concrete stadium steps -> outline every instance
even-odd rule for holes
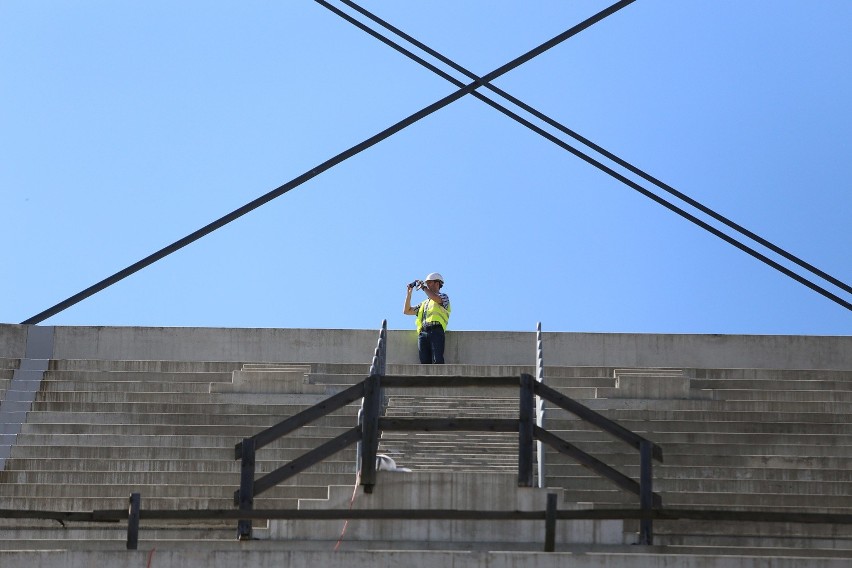
[[[677,521],[656,521],[654,526],[656,539],[663,545],[683,547],[713,547],[734,549],[751,548],[768,548],[794,550],[823,550],[849,554],[852,550],[852,526],[847,525],[760,523],[740,523],[713,521],[679,520]]]
[[[335,542],[321,541],[312,547],[304,545],[297,547],[283,545],[279,542],[253,543],[250,549],[238,543],[219,544],[215,547],[175,548],[163,549],[150,545],[144,547],[141,539],[138,551],[99,549],[76,551],[28,551],[0,553],[0,561],[10,558],[16,559],[23,566],[37,566],[41,568],[66,568],[70,566],[103,566],[146,565],[149,560],[154,560],[153,566],[209,567],[243,566],[247,568],[289,566],[296,567],[319,566],[333,568],[404,566],[408,568],[433,568],[437,566],[451,566],[455,568],[519,568],[533,565],[537,568],[561,568],[565,566],[576,568],[669,568],[676,566],[711,568],[745,568],[756,565],[777,568],[797,568],[805,565],[815,568],[846,568],[849,561],[844,557],[833,557],[828,553],[803,557],[795,551],[780,550],[776,553],[760,555],[760,550],[741,549],[729,550],[714,548],[691,547],[676,551],[652,547],[640,549],[628,545],[616,547],[576,547],[547,554],[531,554],[530,550],[471,551],[458,549],[422,550],[424,542],[401,543],[402,549],[386,546],[378,550],[364,550],[343,546],[340,551],[334,551]]]
[[[398,466],[410,468],[415,471],[488,471],[517,472],[517,434],[494,434],[490,436],[467,435],[463,433],[420,434],[413,436],[403,436],[396,437],[390,433],[385,433],[380,442],[379,452],[387,454],[394,459]]]
[[[495,418],[517,418],[519,403],[517,397],[493,397],[464,395],[439,397],[431,396],[411,396],[396,394],[388,397],[386,413],[388,417],[395,416],[470,417],[488,416]]]
[[[849,483],[852,479],[852,457],[849,435],[852,430],[852,413],[848,404],[852,387],[852,373],[816,371],[732,370],[692,370],[689,388],[709,396],[709,400],[588,399],[583,403],[663,447],[665,462],[654,466],[654,490],[662,495],[664,508],[717,508],[733,510],[797,511],[847,513],[852,505]],[[759,550],[762,555],[773,547],[781,551],[805,546],[810,553],[821,548],[840,549],[839,555],[852,555],[852,529],[832,527],[842,535],[838,538],[826,538],[826,534],[800,524],[655,522],[655,542],[672,546],[701,546]],[[596,477],[567,458],[547,450],[547,485],[562,487],[564,501],[592,502],[597,507],[635,506],[639,499]],[[638,455],[568,413],[548,408],[545,427],[633,478],[638,480]],[[708,526],[716,526],[719,533],[708,532]],[[548,381],[558,389],[560,380]]]
[[[82,510],[125,508],[130,491],[142,492],[143,508],[188,509],[204,507],[230,509],[239,480],[239,462],[233,460],[233,444],[310,406],[325,396],[210,392],[212,384],[229,384],[235,371],[274,369],[274,364],[198,362],[65,360],[52,361],[35,403],[0,480],[0,507]],[[852,443],[845,442],[852,428],[852,371],[683,370],[692,392],[708,395],[707,399],[618,398],[613,367],[547,367],[545,383],[663,446],[665,463],[654,465],[654,487],[667,507],[781,511],[847,512],[852,506],[848,485],[852,478]],[[655,522],[656,542],[699,553],[724,554],[725,548],[754,555],[787,554],[796,547],[809,548],[809,555],[849,555],[849,530],[833,526],[834,535],[819,533],[806,525],[676,522]],[[444,433],[384,432],[379,448],[403,466],[420,471],[517,472],[517,433]],[[387,389],[387,416],[516,418],[518,409],[516,390],[464,388]],[[562,490],[561,508],[575,502],[601,507],[637,506],[638,498],[594,476],[573,461],[547,449],[547,485]],[[354,446],[256,498],[255,508],[294,507],[299,498],[322,498],[330,485],[354,484]],[[595,431],[569,413],[548,406],[545,427],[638,480],[638,453],[607,435]],[[258,476],[299,456],[355,425],[358,402],[258,451]],[[532,366],[482,365],[388,365],[387,375],[508,376],[535,372]],[[312,363],[306,375],[307,383],[325,386],[328,394],[365,379],[369,365]],[[143,525],[140,544],[150,538],[151,546],[188,547],[176,528],[163,528],[155,539]],[[201,539],[233,539],[233,530],[211,521],[191,534]],[[120,530],[94,538],[92,548],[122,548],[127,534]],[[14,546],[7,526],[0,522],[0,552]],[[43,541],[33,545],[48,548],[54,533],[42,532]]]
[[[20,359],[0,357],[0,402],[6,399],[6,392],[9,387],[13,377],[14,371],[20,367]]]
[[[826,498],[826,503],[833,507],[848,507],[852,502],[852,495],[848,494],[848,480],[836,481],[821,479],[799,481],[787,480],[743,479],[721,477],[712,479],[680,478],[665,477],[665,473],[661,471],[661,476],[654,479],[654,489],[665,497],[669,496],[676,502],[683,496],[694,494],[717,494],[719,500],[728,499],[740,504],[744,494],[749,498],[758,495],[789,495],[791,499],[803,497]],[[548,479],[567,490],[597,492],[618,489],[607,480],[596,477],[564,476],[554,477]],[[664,506],[678,507],[674,502],[670,503],[664,499]],[[637,497],[631,496],[632,501],[638,501]],[[736,498],[726,494],[738,494]],[[816,499],[812,505],[817,506]]]
[[[785,378],[747,378],[739,377],[701,378],[690,378],[691,387],[697,389],[715,389],[719,390],[730,389],[754,389],[763,391],[784,390],[850,390],[852,386],[852,378],[841,372],[826,375],[824,371],[818,374],[807,371],[803,371],[796,375]]]
[[[124,509],[130,492],[140,492],[147,508],[176,509],[216,508],[233,509],[233,493],[239,485],[240,463],[234,460],[234,444],[312,405],[325,397],[266,396],[247,402],[245,395],[210,394],[210,385],[231,383],[234,371],[242,370],[243,363],[156,361],[53,360],[4,470],[0,474],[0,502],[3,507],[52,510]],[[255,506],[295,508],[298,498],[326,496],[328,486],[355,482],[355,448],[350,448],[257,497]],[[275,469],[355,425],[358,404],[353,404],[257,452],[257,476]]]
[[[72,496],[44,498],[20,497],[3,498],[3,502],[9,505],[3,508],[42,510],[51,511],[56,510],[85,512],[106,510],[111,511],[127,511],[129,494],[97,498]],[[141,497],[143,507],[150,510],[234,510],[233,498],[226,496],[199,497],[195,498],[180,497],[172,498],[148,497],[142,492]],[[261,496],[255,499],[255,506],[259,509],[295,509],[300,498],[272,499]],[[224,524],[214,520],[206,520],[195,523],[199,526],[213,526],[220,527]],[[148,526],[161,528],[170,526],[173,522],[151,521]],[[231,520],[230,524],[233,528],[237,524]]]
[[[805,369],[780,369],[758,368],[729,368],[709,369],[691,369],[688,373],[692,381],[714,383],[721,381],[746,380],[755,381],[786,381],[790,380],[827,381],[839,381],[852,382],[852,370],[831,370],[821,369],[817,370]]]
[[[738,389],[712,389],[714,400],[719,400],[727,402],[742,401],[769,401],[801,403],[805,402],[852,403],[852,389],[844,390],[806,390],[800,389],[782,390],[778,389],[770,391],[758,390],[744,388]]]
[[[239,462],[236,467],[225,461],[219,455],[219,459],[191,460],[169,460],[161,459],[153,460],[113,459],[97,461],[98,469],[84,470],[73,470],[74,465],[71,461],[80,458],[53,458],[47,461],[41,458],[31,459],[17,459],[13,465],[19,469],[7,469],[0,473],[4,474],[2,478],[11,484],[23,476],[64,477],[66,483],[73,483],[73,476],[83,473],[97,477],[113,476],[119,478],[124,475],[128,480],[148,484],[157,483],[151,480],[160,477],[174,483],[183,480],[191,481],[196,479],[198,475],[203,473],[209,482],[216,484],[222,481],[220,477],[230,476],[239,472]],[[333,461],[329,460],[312,467],[301,474],[305,477],[320,474],[354,473],[354,461],[345,460]],[[257,473],[264,473],[276,469],[278,461],[268,460],[258,462]],[[232,477],[227,482],[233,482]]]
[[[29,422],[35,424],[63,423],[76,424],[122,423],[115,420],[121,416],[133,415],[135,424],[161,423],[176,424],[242,424],[247,423],[267,426],[303,410],[291,405],[259,405],[200,402],[185,404],[167,402],[153,403],[134,403],[90,401],[81,402],[36,400],[29,414]],[[322,418],[316,421],[322,425],[354,425],[354,421],[343,424],[344,420],[352,415],[337,415]]]
[[[658,420],[653,420],[630,418],[621,418],[616,421],[624,427],[638,433],[658,430],[658,423],[664,423],[668,431],[674,433],[735,433],[750,434],[754,433],[763,434],[830,434],[845,435],[852,434],[852,424],[841,422],[804,421],[760,422],[737,420],[688,420],[684,419]],[[563,418],[562,420],[570,420],[571,431],[592,431],[594,427],[578,419]],[[551,412],[548,417],[551,422],[558,420]],[[818,414],[810,418],[821,418]],[[795,418],[795,414],[788,417]]]
[[[4,528],[0,525],[0,559],[3,559],[2,551],[22,550],[22,542],[26,542],[25,549],[32,551],[56,551],[58,541],[75,549],[74,543],[80,543],[76,548],[86,550],[107,550],[120,551],[126,549],[126,527],[107,528],[102,526],[80,527],[76,524],[58,529],[43,527],[37,529],[40,538],[32,539],[33,528]],[[156,549],[179,550],[196,550],[219,546],[233,540],[234,528],[229,526],[200,528],[188,528],[176,526],[166,529],[142,529],[138,544],[139,550],[151,551]]]
[[[157,448],[151,448],[151,454],[157,456],[152,458],[139,458],[135,448],[124,451],[115,451],[112,447],[109,456],[96,458],[99,471],[121,472],[130,475],[140,472],[231,473],[239,470],[239,462],[229,459],[233,456],[222,456],[221,452],[202,454],[198,453],[196,459],[190,459],[182,449],[175,453],[176,459],[163,458]],[[51,452],[49,459],[45,457],[23,458],[19,455],[14,463],[18,471],[71,471],[75,464],[71,462],[86,459],[78,447],[74,447],[74,457],[57,457],[62,452]],[[310,468],[309,472],[354,472],[354,460],[339,458],[337,455]],[[258,472],[270,471],[284,460],[261,459],[256,462]],[[289,450],[289,455],[293,459],[304,453],[304,450]],[[276,455],[283,457],[288,454],[280,452]]]
[[[517,433],[459,432],[383,432],[379,451],[390,455],[399,465],[417,471],[494,471],[517,472]],[[425,395],[417,396],[408,394],[414,389],[396,389],[400,394],[388,394],[386,413],[387,417],[476,418],[518,418],[518,397],[486,397],[485,391],[476,396],[470,395],[483,389],[465,388],[454,396],[428,396],[428,388]]]
[[[242,440],[242,437],[226,438],[220,435],[178,435],[174,436],[152,435],[88,434],[28,434],[17,443],[13,452],[13,458],[17,456],[17,452],[25,445],[54,445],[77,447],[115,447],[119,445],[130,447],[152,448],[162,448],[164,453],[173,448],[183,449],[190,453],[196,448],[217,447],[229,460],[234,458],[234,445]],[[329,439],[328,437],[306,437],[297,435],[288,437],[283,441],[261,449],[262,456],[279,454],[275,451],[284,447],[288,449],[309,449],[317,447]],[[256,428],[250,433],[258,433]]]
[[[0,562],[9,557],[19,561],[21,566],[37,566],[41,568],[66,568],[70,566],[103,566],[146,565],[149,560],[154,560],[153,566],[209,567],[243,566],[247,568],[289,566],[295,567],[320,566],[324,568],[350,568],[400,566],[411,568],[433,568],[437,566],[451,566],[455,568],[520,568],[533,565],[537,568],[561,568],[565,566],[576,568],[669,568],[676,566],[711,568],[745,568],[757,565],[778,568],[797,568],[805,565],[815,568],[847,568],[848,560],[844,557],[832,557],[829,552],[803,557],[800,552],[783,550],[776,553],[761,554],[761,550],[688,547],[675,551],[652,547],[640,549],[627,545],[615,547],[574,547],[547,554],[531,553],[528,546],[525,550],[475,551],[452,549],[443,545],[440,550],[423,550],[424,542],[389,543],[378,550],[364,550],[342,546],[340,551],[334,551],[335,542],[322,541],[314,545],[289,546],[277,541],[268,543],[255,543],[249,548],[239,543],[221,543],[214,547],[178,547],[163,549],[140,540],[139,550],[133,551],[107,549],[0,552]]]
[[[728,445],[744,448],[749,446],[771,448],[778,443],[778,437],[784,435],[784,445],[791,446],[812,447],[829,446],[842,451],[844,447],[852,447],[852,441],[846,433],[811,434],[807,433],[787,433],[783,434],[768,432],[732,432],[728,431],[718,432],[663,432],[638,429],[635,433],[648,437],[655,436],[654,442],[669,448],[678,449],[695,445],[709,445],[713,446]],[[558,424],[551,423],[549,430],[554,433],[572,441],[572,443],[608,443],[611,437],[607,433],[587,430],[578,430],[560,429]]]
[[[803,459],[786,467],[762,467],[740,463],[733,467],[729,464],[712,464],[703,466],[683,464],[655,464],[655,482],[659,480],[707,480],[732,479],[727,477],[733,473],[736,474],[735,480],[741,481],[750,480],[764,480],[774,482],[808,482],[815,481],[838,482],[852,482],[852,459],[848,459],[843,463],[833,465],[847,466],[833,469],[820,469],[816,471],[807,465],[813,462],[807,459]],[[549,477],[564,479],[569,483],[571,479],[592,477],[584,466],[574,463],[548,465]],[[639,475],[638,457],[634,460],[613,460],[608,462],[630,477],[637,479]]]
[[[224,370],[210,371],[201,370],[206,366],[200,363],[197,367],[189,367],[183,371],[168,370],[162,371],[147,369],[138,370],[92,369],[51,369],[45,372],[44,381],[72,381],[76,384],[91,382],[97,383],[118,381],[123,382],[152,382],[162,384],[175,383],[208,382],[231,382],[233,371]]]
[[[129,372],[154,373],[225,373],[229,374],[236,370],[240,370],[244,366],[242,362],[156,360],[123,360],[101,359],[52,359],[49,364],[48,371],[79,371],[90,372],[94,371],[124,373]]]

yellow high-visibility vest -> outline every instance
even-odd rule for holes
[[[417,331],[419,334],[424,324],[436,322],[440,323],[444,330],[447,329],[449,317],[451,311],[451,307],[445,308],[439,303],[437,303],[431,299],[427,299],[419,305],[417,316]]]

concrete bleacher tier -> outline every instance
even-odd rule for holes
[[[32,355],[27,326],[0,325],[0,418],[5,449],[0,470],[0,511],[86,511],[127,509],[129,493],[141,493],[142,511],[138,550],[126,550],[127,525],[0,517],[0,566],[245,566],[290,566],[621,567],[849,566],[852,559],[852,525],[688,520],[654,521],[654,546],[635,546],[638,521],[559,521],[555,553],[543,553],[544,525],[538,521],[350,521],[339,545],[344,521],[254,521],[256,541],[237,541],[235,520],[145,521],[144,510],[234,509],[233,495],[240,483],[240,462],[234,460],[234,444],[366,378],[379,331],[342,330],[60,327],[38,330],[51,336],[49,362],[38,380],[17,371]],[[654,490],[662,496],[663,508],[852,514],[852,337],[729,336],[544,333],[545,383],[662,447],[665,461],[654,465]],[[255,498],[254,509],[395,508],[542,510],[546,492],[557,492],[559,509],[638,508],[638,499],[552,449],[545,450],[545,489],[517,488],[518,435],[498,432],[385,432],[378,448],[411,473],[381,472],[373,494],[354,492],[356,451],[354,445]],[[418,366],[414,332],[389,331],[387,375],[506,376],[535,373],[535,333],[449,332],[446,366]],[[518,417],[518,389],[469,387],[386,389],[387,417]],[[546,406],[545,428],[633,478],[639,479],[639,454],[562,409]],[[258,477],[355,426],[359,400],[257,451]],[[35,389],[35,398],[27,411],[6,402],[27,399],[18,390]]]

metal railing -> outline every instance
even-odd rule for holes
[[[366,493],[371,493],[376,483],[376,462],[379,440],[383,431],[469,431],[518,432],[518,486],[534,487],[533,447],[536,440],[567,456],[625,490],[639,496],[640,511],[646,512],[663,507],[661,497],[653,491],[653,460],[662,461],[662,450],[659,446],[524,373],[519,376],[500,377],[444,376],[411,377],[372,374],[363,381],[237,444],[235,448],[235,459],[241,460],[240,488],[233,494],[240,511],[251,511],[256,496],[353,444],[360,444],[357,468],[360,472],[360,483]],[[461,418],[382,418],[384,388],[477,387],[519,387],[519,419]],[[637,482],[538,425],[536,399],[554,404],[615,437],[636,449],[640,456],[640,478]],[[353,402],[362,397],[362,405],[357,426],[256,480],[255,475],[255,452],[289,433]],[[383,372],[386,355],[386,325],[384,322],[371,371]],[[653,544],[652,519],[646,518],[640,525],[639,544]],[[245,518],[238,523],[238,539],[251,539],[251,519]]]
[[[387,320],[383,320],[378,341],[374,353],[369,372],[371,376],[376,375],[382,376],[386,374],[387,358]],[[360,467],[362,452],[362,444],[359,440],[356,450],[356,456],[355,469],[356,475],[360,475]],[[363,400],[357,416],[357,425],[361,427],[364,409]]]
[[[102,523],[113,524],[127,520],[127,549],[137,550],[142,521],[176,521],[237,520],[245,517],[254,520],[343,520],[347,519],[384,520],[477,520],[500,521],[524,520],[529,521],[544,520],[546,525],[545,551],[550,552],[547,535],[555,528],[555,521],[586,520],[641,520],[680,521],[684,520],[726,522],[834,525],[842,526],[852,525],[852,514],[782,511],[757,511],[710,509],[683,509],[673,508],[648,510],[620,508],[569,510],[557,510],[549,493],[546,511],[442,510],[438,509],[426,510],[394,509],[369,510],[347,509],[306,510],[290,509],[259,509],[248,511],[228,509],[142,509],[140,493],[132,493],[127,509],[109,509],[90,511],[56,511],[13,509],[0,509],[0,518],[54,520],[65,526],[66,522]]]
[[[544,371],[543,344],[541,322],[538,322],[536,328],[536,367],[535,376],[537,382],[544,384]],[[546,485],[546,464],[544,448],[542,441],[538,439],[537,446],[537,486],[543,489]],[[536,396],[536,426],[540,428],[544,428],[545,411],[545,400],[540,396]]]
[[[243,539],[251,536],[251,520],[291,519],[296,520],[391,519],[404,520],[454,519],[479,520],[545,520],[544,551],[554,551],[555,520],[640,520],[640,544],[653,544],[652,522],[685,520],[796,524],[852,525],[852,514],[701,509],[663,509],[661,497],[652,491],[652,460],[662,461],[662,450],[653,443],[543,384],[543,367],[540,323],[537,327],[537,346],[536,379],[526,373],[516,377],[386,377],[387,329],[384,321],[369,378],[296,415],[243,441],[235,446],[235,458],[242,461],[240,489],[234,494],[239,510],[206,509],[174,510],[142,509],[141,494],[132,492],[127,509],[80,512],[10,509],[0,509],[0,519],[46,519],[60,522],[116,523],[127,520],[127,549],[137,549],[141,522],[152,520],[236,520]],[[396,509],[374,510],[331,509],[326,510],[254,509],[253,500],[255,496],[356,442],[364,442],[368,451],[360,456],[360,469],[367,473],[360,483],[370,492],[376,481],[376,452],[380,433],[386,430],[466,430],[517,431],[519,435],[519,486],[532,486],[532,441],[552,447],[640,498],[640,508],[597,509],[557,511],[555,495],[548,495],[546,511],[440,510],[410,510]],[[382,388],[431,387],[462,387],[467,386],[520,386],[519,419],[414,419],[381,417]],[[636,482],[546,430],[539,419],[543,401],[547,401],[590,422],[638,450],[640,455],[640,480]],[[357,426],[259,479],[254,480],[256,451],[300,427],[359,399],[363,398],[365,418]]]

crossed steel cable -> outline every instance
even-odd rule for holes
[[[496,86],[487,83],[482,86],[493,92],[527,112],[580,142],[624,168],[660,188],[727,226],[849,293],[852,293],[852,287],[763,238],[617,156]],[[852,304],[717,229],[612,170],[593,158],[560,140],[501,105],[477,92],[471,92],[473,96],[616,179],[762,262],[846,308],[852,310]],[[472,72],[375,15],[351,0],[339,0],[344,4],[426,53],[474,80],[480,79]],[[464,85],[460,81],[431,64],[332,5],[327,0],[313,0],[319,4],[355,26],[457,86]]]
[[[481,77],[470,72],[374,16],[350,0],[341,1],[471,78],[473,82],[465,84],[394,43],[323,0],[314,0],[318,3],[456,85],[458,90],[320,164],[288,182],[103,280],[22,322],[22,326],[36,324],[72,306],[269,202],[351,157],[369,148],[405,128],[468,94],[472,95],[630,187],[797,281],[846,308],[852,311],[852,304],[824,289],[690,214],[580,151],[476,91],[480,87],[484,87],[502,96],[535,116],[587,145],[622,166],[724,223],[848,292],[852,292],[852,288],[847,285],[737,225],[594,144],[489,83],[636,1],[622,0],[613,4],[510,62]]]
[[[360,143],[355,145],[271,191],[120,271],[22,322],[22,326],[36,324],[66,309],[144,268],[288,192],[347,159],[369,148],[412,124],[472,92],[486,82],[493,80],[563,42],[630,4],[636,0],[621,0],[517,58],[459,89],[453,93],[429,105]]]

